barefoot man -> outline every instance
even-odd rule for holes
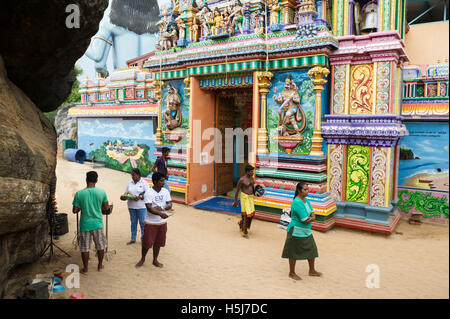
[[[79,243],[83,265],[82,274],[87,274],[88,270],[89,252],[92,239],[94,240],[96,251],[97,249],[98,261],[98,271],[100,271],[104,268],[102,264],[105,249],[107,244],[103,229],[103,223],[102,210],[106,211],[110,209],[106,193],[103,189],[96,188],[96,184],[98,180],[98,175],[95,171],[91,171],[86,174],[86,180],[87,186],[85,189],[78,191],[75,195],[73,202],[73,213],[76,214],[81,212],[80,222]]]
[[[152,176],[153,187],[144,194],[147,211],[144,228],[144,235],[142,241],[142,253],[141,260],[136,265],[136,267],[141,267],[144,263],[148,250],[153,247],[153,265],[157,267],[163,267],[163,264],[158,262],[157,258],[158,258],[160,247],[165,247],[167,227],[167,220],[168,216],[166,212],[171,209],[172,203],[169,191],[165,187],[164,189],[165,178],[163,174],[156,172]]]
[[[233,205],[233,207],[237,207],[237,201],[238,195],[240,192],[241,214],[241,221],[238,223],[241,231],[241,235],[245,238],[248,238],[248,229],[250,229],[252,219],[255,213],[253,194],[254,192],[254,186],[255,182],[253,177],[254,173],[254,167],[248,164],[245,168],[246,174],[239,179],[236,189],[235,198]]]

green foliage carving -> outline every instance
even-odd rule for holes
[[[368,203],[369,174],[370,152],[370,146],[350,145],[348,147],[347,175],[346,196],[346,200],[356,202]]]
[[[440,197],[436,197],[430,192],[425,193],[421,191],[400,190],[398,194],[399,199],[397,205],[398,209],[405,214],[409,214],[411,210],[416,210],[422,212],[423,218],[441,218],[442,214],[445,219],[449,219],[449,205],[448,201],[447,196]]]

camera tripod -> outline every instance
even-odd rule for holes
[[[45,254],[48,249],[49,251],[49,257],[48,261],[50,262],[54,252],[53,246],[55,247],[65,254],[66,256],[71,257],[68,253],[58,246],[53,242],[54,234],[55,214],[54,212],[51,212],[48,221],[49,221],[50,231],[50,242],[47,246],[43,251],[40,256],[41,257]]]
[[[108,261],[111,259],[111,255],[115,255],[116,254],[116,250],[108,250],[109,246],[108,227],[108,218],[109,214],[106,214],[106,243],[107,243],[104,254],[104,258]],[[79,216],[77,212],[77,234],[76,239],[77,237],[77,242],[78,244],[79,230]],[[111,203],[110,208],[110,214],[112,211],[113,205]],[[95,252],[96,257],[97,256],[97,252]]]
[[[110,215],[106,215],[106,239],[107,245],[105,249],[105,258],[108,262],[110,260],[111,256],[116,254],[116,250],[109,250],[109,245],[108,228],[108,216]],[[111,212],[112,210],[112,204],[111,206]]]

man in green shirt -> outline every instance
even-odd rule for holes
[[[78,191],[75,195],[73,202],[73,213],[77,215],[81,210],[79,239],[79,245],[84,268],[81,271],[82,274],[87,274],[88,270],[89,252],[92,239],[93,239],[96,247],[98,258],[98,271],[101,271],[104,267],[102,263],[104,255],[104,250],[107,244],[103,229],[103,223],[102,210],[108,210],[110,209],[105,191],[103,189],[97,188],[95,186],[98,180],[98,175],[95,171],[91,171],[86,174],[86,180],[87,186],[85,189]]]

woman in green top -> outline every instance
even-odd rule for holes
[[[295,272],[296,260],[302,260],[307,259],[309,264],[309,276],[322,276],[320,272],[316,271],[314,265],[315,259],[318,255],[317,249],[311,230],[311,222],[315,220],[315,215],[309,201],[306,197],[308,194],[308,185],[304,182],[297,183],[294,200],[291,206],[291,221],[287,228],[287,236],[282,254],[282,258],[288,258],[290,270],[289,277],[296,280],[302,280]]]

